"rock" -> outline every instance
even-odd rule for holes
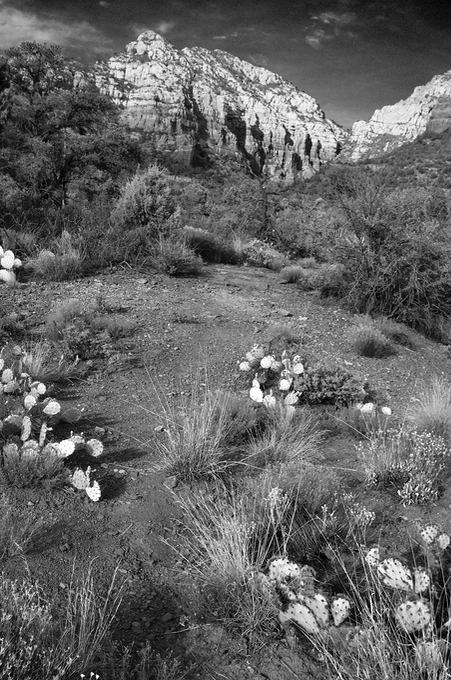
[[[132,128],[144,130],[151,134],[155,150],[169,155],[188,165],[209,155],[246,156],[258,175],[264,167],[266,175],[278,181],[293,182],[297,175],[310,176],[324,162],[334,160],[348,134],[333,121],[327,119],[315,99],[274,73],[220,50],[211,51],[204,48],[195,47],[178,50],[157,33],[149,30],[143,33],[121,53],[94,67],[97,86],[111,97],[123,109],[122,118]]]
[[[283,309],[279,309],[278,312],[281,316],[288,317],[292,317],[293,315],[294,314],[290,311]]]
[[[161,618],[161,622],[166,623],[173,619],[174,617],[174,615],[170,612],[166,612]]]
[[[412,141],[422,134],[428,131],[441,132],[451,127],[451,70],[441,75],[434,76],[430,82],[425,85],[416,88],[410,97],[395,104],[376,110],[368,122],[360,121],[354,123],[350,137],[345,143],[341,157],[352,161],[389,152],[406,143]]]

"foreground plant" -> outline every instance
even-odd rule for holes
[[[13,251],[9,250],[5,250],[0,245],[0,281],[4,281],[8,285],[13,287],[16,283],[16,276],[14,270],[22,267],[22,263],[20,259],[15,257]]]
[[[378,546],[368,549],[359,548],[352,570],[339,552],[333,551],[347,596],[319,587],[316,572],[308,565],[301,566],[285,558],[273,560],[264,579],[268,589],[278,598],[280,605],[279,619],[284,626],[292,623],[305,633],[326,664],[327,677],[341,680],[402,679],[432,677],[436,680],[448,678],[448,632],[450,625],[447,591],[437,571],[430,568],[431,563],[426,560],[426,568],[415,565],[411,566],[396,558],[382,556],[382,549]],[[449,536],[431,524],[419,528],[426,550],[433,548],[442,556],[450,541]]]
[[[66,600],[59,611],[55,611],[54,607],[38,585],[27,578],[24,582],[13,581],[2,575],[0,582],[0,608],[2,612],[0,619],[0,680],[40,680],[44,678],[62,680],[92,671],[96,657],[109,637],[112,625],[122,599],[122,587],[116,585],[117,571],[113,576],[106,596],[102,598],[96,593],[91,567],[79,585],[72,576]]]

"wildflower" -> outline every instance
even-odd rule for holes
[[[275,361],[274,357],[270,355],[267,355],[262,358],[260,362],[260,366],[265,369],[270,369]]]
[[[247,361],[242,361],[239,365],[239,370],[242,371],[247,371],[251,370],[251,366],[249,362]]]
[[[381,413],[386,416],[390,416],[392,415],[392,411],[390,408],[390,407],[385,406],[381,408]]]

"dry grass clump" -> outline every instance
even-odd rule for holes
[[[264,634],[275,633],[277,629],[277,610],[259,578],[259,573],[265,566],[270,556],[265,549],[272,545],[270,540],[265,543],[259,540],[260,532],[255,521],[256,517],[248,498],[235,492],[230,492],[220,486],[213,496],[204,491],[197,491],[195,495],[180,497],[179,501],[183,509],[186,533],[184,541],[186,558],[184,565],[201,594],[204,606],[221,618],[226,625],[236,629],[249,640],[251,645]],[[269,531],[275,530],[268,526]]]
[[[40,340],[38,341],[29,341],[22,345],[23,353],[21,358],[23,370],[30,375],[32,379],[47,383],[62,382],[76,376],[78,361],[68,361],[62,356],[56,357],[57,351],[54,345],[46,340]]]
[[[417,431],[426,431],[443,438],[448,444],[451,442],[451,384],[446,380],[439,376],[435,376],[428,385],[424,385],[416,397],[410,404],[407,415],[407,419]]]
[[[283,406],[268,409],[266,415],[267,419],[264,431],[252,437],[247,448],[246,462],[250,465],[261,468],[269,465],[290,463],[303,464],[311,463],[318,457],[318,453],[324,437],[318,425],[318,420],[309,408],[298,408],[292,413]]]
[[[64,459],[53,453],[47,452],[43,453],[37,452],[32,448],[23,447],[20,451],[15,443],[9,442],[3,446],[3,450],[0,459],[0,482],[16,488],[28,488],[42,486],[54,488],[64,485],[67,479],[67,470],[64,464]]]
[[[373,322],[375,328],[379,331],[390,341],[401,346],[411,349],[415,349],[415,343],[413,339],[412,333],[408,327],[401,323],[396,322],[386,317],[377,317]]]
[[[44,249],[39,252],[37,256],[29,258],[26,264],[26,268],[30,270],[36,277],[45,281],[60,281],[73,279],[79,277],[83,272],[85,265],[85,254],[81,248],[73,245],[71,234],[64,230],[61,237],[55,240],[51,249]]]
[[[16,507],[6,495],[2,494],[0,497],[0,563],[10,557],[18,555],[23,556],[33,543],[33,541],[44,526],[44,520],[37,517],[35,512],[29,510]]]
[[[372,358],[385,358],[395,353],[395,350],[387,338],[377,328],[367,325],[358,325],[350,331],[349,336],[352,344],[355,350],[360,356]]]
[[[207,477],[216,478],[223,475],[226,470],[236,464],[239,459],[244,457],[240,451],[241,447],[257,424],[255,411],[247,400],[240,399],[230,393],[219,391],[202,390],[195,384],[191,395],[178,410],[166,403],[160,403],[163,412],[161,421],[163,429],[157,440],[157,446],[163,467],[169,472],[177,476],[179,480],[189,482]]]

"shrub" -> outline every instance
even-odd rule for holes
[[[429,433],[409,432],[402,429],[376,432],[369,437],[368,441],[357,446],[358,455],[363,465],[368,485],[383,486],[394,489],[404,505],[419,504],[425,504],[438,498],[445,471],[449,467],[450,459],[450,451],[441,437]]]
[[[417,431],[425,431],[444,438],[449,443],[451,443],[451,384],[443,378],[437,376],[432,379],[429,385],[425,385],[419,393],[419,396],[413,399],[409,407],[407,417]]]
[[[353,347],[360,356],[374,358],[384,358],[395,353],[394,349],[386,337],[376,328],[366,325],[358,325],[350,331],[349,336]]]
[[[281,280],[287,283],[296,283],[300,281],[304,276],[305,271],[301,266],[297,265],[290,265],[284,267],[279,271]]]
[[[289,259],[270,245],[257,239],[253,239],[248,241],[243,248],[243,252],[246,262],[251,265],[259,267],[265,267],[279,272],[284,266],[289,264]]]
[[[202,259],[197,255],[186,245],[181,241],[175,238],[166,238],[160,240],[158,244],[154,245],[150,259],[153,266],[160,272],[173,276],[199,276],[202,272]]]
[[[354,311],[385,315],[422,331],[435,339],[446,340],[448,336],[446,321],[451,316],[451,252],[447,230],[442,222],[429,216],[423,196],[413,196],[409,190],[387,191],[381,173],[356,171],[336,175],[332,194],[342,212],[344,229],[338,234],[337,249],[338,260],[346,267],[348,275],[340,294]]]
[[[183,232],[186,245],[205,261],[215,263],[238,264],[243,261],[243,257],[241,253],[234,248],[233,244],[227,243],[215,235],[203,229],[190,227],[185,227]]]

